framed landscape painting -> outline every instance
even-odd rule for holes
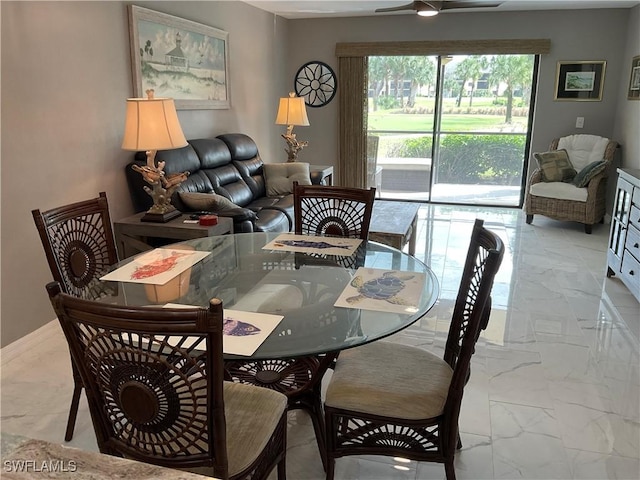
[[[129,5],[129,11],[131,56],[135,97],[144,98],[148,89],[154,89],[156,98],[173,98],[177,109],[230,109],[228,62],[228,33],[212,27],[133,5]]]
[[[604,83],[604,78],[606,66],[606,61],[570,61],[572,62],[559,61],[557,65],[555,97],[554,100],[575,101],[601,101]]]
[[[633,100],[640,100],[640,56],[635,56],[632,60],[628,93],[628,99]]]

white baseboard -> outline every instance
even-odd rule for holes
[[[16,358],[23,353],[30,351],[33,351],[36,346],[45,342],[60,328],[57,318],[56,318],[36,330],[15,341],[1,349],[0,350],[0,366],[4,366]]]

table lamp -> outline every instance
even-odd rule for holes
[[[292,133],[294,126],[309,126],[309,121],[307,115],[304,99],[300,97],[296,97],[294,92],[290,92],[288,97],[280,98],[279,106],[275,123],[279,125],[287,125],[287,130],[285,134],[280,135],[286,140],[287,145],[286,151],[288,156],[287,162],[295,162],[297,158],[298,152],[308,145],[307,141],[300,142],[296,139],[296,135]]]
[[[167,98],[154,98],[154,90],[146,90],[147,98],[127,98],[124,136],[122,146],[123,150],[138,151],[146,151],[146,165],[141,167],[135,164],[132,168],[141,174],[143,178],[151,187],[144,186],[144,190],[153,198],[153,205],[140,220],[144,221],[164,223],[181,214],[171,203],[171,196],[175,190],[188,176],[189,172],[178,173],[167,176],[164,172],[165,162],[154,163],[157,150],[175,149],[188,145],[179,123],[173,99]]]

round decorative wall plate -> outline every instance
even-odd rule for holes
[[[296,74],[294,87],[297,95],[304,98],[305,104],[311,107],[320,107],[329,103],[335,96],[337,86],[336,81],[336,76],[332,68],[324,62],[318,61],[312,61],[303,65]]]

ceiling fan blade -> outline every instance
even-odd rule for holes
[[[486,8],[497,7],[505,2],[499,1],[492,1],[472,0],[466,1],[462,0],[456,1],[418,0],[411,3],[396,7],[380,8],[375,10],[375,13],[393,12],[397,11],[412,10],[419,12],[425,10],[431,10],[435,12],[458,9],[471,8]]]
[[[375,13],[380,13],[397,11],[408,10],[415,10],[416,8],[415,4],[418,3],[423,3],[421,2],[417,2],[413,2],[408,4],[395,7],[380,8],[375,10]]]
[[[441,4],[440,10],[446,10],[466,8],[489,8],[496,7],[500,6],[503,2],[495,1],[496,2],[486,1],[442,1]]]

